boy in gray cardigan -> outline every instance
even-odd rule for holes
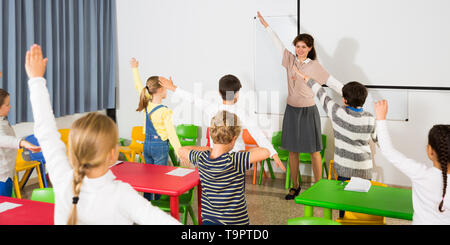
[[[345,180],[349,179],[353,176],[371,180],[372,176],[372,170],[373,166],[370,146],[369,144],[370,140],[377,142],[375,130],[375,118],[371,113],[363,111],[363,106],[368,94],[367,90],[364,85],[358,82],[348,82],[342,89],[342,93],[344,106],[339,105],[328,96],[324,88],[310,77],[306,76],[294,67],[294,69],[297,75],[303,78],[308,86],[312,88],[313,92],[318,98],[324,110],[330,118],[332,122],[335,139],[335,145],[334,164],[339,180]]]

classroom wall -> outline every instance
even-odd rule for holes
[[[138,102],[138,96],[133,83],[129,62],[131,57],[136,57],[140,62],[140,73],[143,80],[152,75],[171,76],[177,85],[206,99],[219,102],[217,91],[218,81],[224,74],[233,74],[240,78],[243,85],[240,96],[240,103],[253,110],[254,67],[253,63],[254,47],[254,25],[253,18],[258,10],[269,16],[296,14],[297,8],[295,0],[287,1],[266,0],[262,1],[250,0],[246,1],[234,0],[227,1],[195,0],[188,1],[178,0],[167,1],[159,0],[137,0],[131,1],[117,0],[118,55],[119,59],[118,105],[117,116],[120,137],[129,137],[133,126],[144,125],[144,114],[135,112]],[[450,104],[450,93],[438,92],[410,91],[409,96],[409,122],[391,121],[387,123],[395,146],[410,157],[430,165],[425,152],[428,131],[435,123],[450,123],[450,113],[441,106]],[[174,98],[168,91],[168,98],[163,102],[174,110],[174,123],[193,123],[202,127],[202,144],[206,144],[205,134],[207,122],[203,122],[200,112]],[[411,186],[411,182],[378,153],[374,146],[375,179],[390,184],[404,186]],[[260,126],[268,136],[274,131],[281,130],[282,116],[259,115]],[[328,136],[326,155],[327,161],[333,158],[334,143],[331,125],[329,119],[325,117],[321,119],[323,132]],[[302,164],[301,169],[303,174],[312,176],[311,166]]]

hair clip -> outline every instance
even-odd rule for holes
[[[73,202],[72,203],[76,205],[78,203],[79,199],[79,198],[80,197],[76,196],[74,197],[73,198]]]

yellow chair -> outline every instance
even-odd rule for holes
[[[335,220],[343,225],[385,225],[385,217],[360,213],[345,211],[344,217],[342,218],[338,218]],[[331,173],[333,173],[335,177],[335,180],[337,180],[337,173],[334,167],[334,162],[332,159],[330,162],[330,172],[327,179],[331,179]],[[379,182],[373,181],[371,181],[371,184],[376,186],[380,186],[387,187],[387,185]]]
[[[16,164],[14,176],[13,181],[13,186],[15,194],[17,198],[22,198],[21,195],[20,190],[23,186],[24,185],[27,178],[30,174],[32,169],[35,168],[38,176],[38,179],[40,188],[44,188],[41,173],[39,166],[41,163],[37,161],[25,161],[22,156],[23,149],[18,149],[17,151]],[[22,171],[26,171],[19,183],[19,178],[18,173]]]
[[[119,146],[119,152],[124,154],[124,155],[127,160],[127,161],[134,162],[136,154],[141,158],[142,162],[146,162],[143,156],[143,143],[145,140],[145,135],[143,132],[143,126],[136,126],[132,128],[131,138],[132,142],[127,146]]]
[[[70,129],[66,128],[67,129],[59,129],[58,131],[61,135],[61,139],[65,144],[67,149],[68,149],[69,137]]]

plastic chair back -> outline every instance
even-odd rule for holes
[[[55,203],[54,193],[53,188],[41,188],[37,189],[34,189],[31,196],[31,200],[36,201],[38,201],[50,203]]]
[[[144,142],[145,140],[145,134],[143,132],[143,126],[134,126],[132,129],[131,135],[131,139],[137,141]]]
[[[276,131],[278,132],[274,132],[272,136],[272,144],[277,152],[279,156],[288,156],[289,152],[289,151],[284,149],[281,147],[282,141],[282,131]]]
[[[287,225],[341,225],[340,223],[332,220],[319,217],[300,217],[296,218],[290,219],[287,221]]]
[[[58,131],[61,135],[61,140],[65,143],[66,147],[67,148],[68,148],[69,138],[70,129],[68,128],[64,129],[58,129]]]
[[[27,149],[25,149],[24,152],[23,157],[25,160],[34,161],[38,161],[42,163],[45,163],[45,159],[42,152],[33,152]],[[39,146],[40,146],[38,141],[35,137],[34,134],[28,136],[24,139],[34,145]],[[28,158],[29,155],[29,160]]]
[[[256,141],[254,139],[250,134],[248,130],[247,129],[243,129],[242,133],[242,137],[245,145],[245,150],[247,150],[253,148],[258,147],[258,145]]]
[[[189,146],[196,145],[197,141],[198,133],[198,126],[190,124],[181,124],[176,127],[176,133],[179,139],[181,146]]]

